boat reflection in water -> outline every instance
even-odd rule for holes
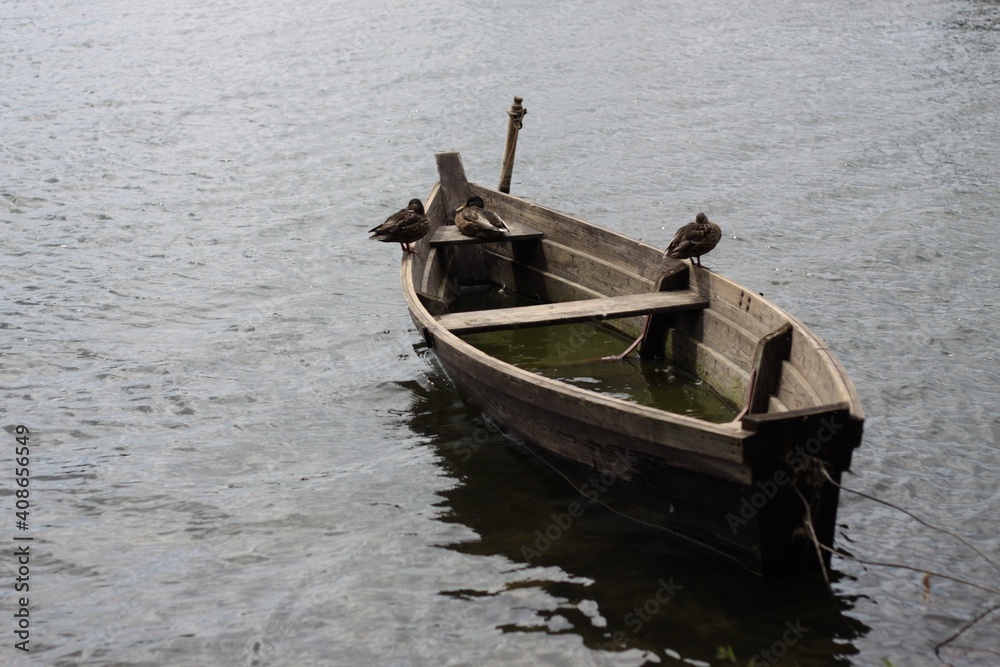
[[[819,665],[846,664],[855,651],[850,640],[868,632],[868,627],[844,616],[855,600],[829,592],[820,577],[806,575],[764,580],[724,556],[655,526],[624,517],[641,511],[619,496],[613,477],[575,476],[541,458],[537,450],[501,434],[474,408],[465,404],[431,354],[421,351],[434,368],[424,382],[404,383],[414,398],[407,424],[439,454],[441,467],[457,484],[442,495],[440,520],[470,527],[477,538],[440,546],[465,554],[510,560],[505,579],[484,590],[468,587],[441,592],[474,605],[496,604],[496,597],[515,589],[534,588],[547,602],[532,609],[533,622],[495,625],[504,632],[535,632],[578,635],[594,655],[594,664],[604,664],[604,653],[637,649],[668,663],[679,656],[712,664],[719,646],[731,646],[741,663],[780,642],[781,664]],[[832,571],[834,589],[840,575]],[[530,604],[519,594],[517,604]]]

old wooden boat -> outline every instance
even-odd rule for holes
[[[566,465],[591,471],[634,505],[649,511],[663,526],[723,552],[758,574],[772,575],[815,570],[828,560],[833,541],[838,500],[838,483],[862,437],[863,411],[854,385],[827,346],[802,323],[760,295],[709,270],[664,257],[661,250],[525,200],[468,182],[458,153],[437,154],[440,179],[425,201],[432,229],[403,260],[401,275],[404,295],[414,323],[462,395],[504,430]],[[642,357],[664,357],[697,378],[740,413],[727,423],[716,423],[597,392],[537,374],[491,355],[467,341],[476,332],[535,327],[570,322],[599,322],[630,336],[646,331],[637,352]],[[485,243],[462,236],[453,225],[454,212],[473,193],[506,220],[512,231],[505,241]],[[455,312],[455,302],[466,290],[492,284],[531,298],[533,305]]]

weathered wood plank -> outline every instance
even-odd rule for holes
[[[677,264],[678,260],[665,258],[661,250],[609,230],[513,196],[504,195],[472,183],[470,187],[474,193],[482,196],[487,207],[493,209],[506,220],[515,220],[543,232],[546,238],[571,248],[583,250],[591,248],[606,261],[613,263],[654,281],[667,267]]]
[[[682,262],[677,263],[667,266],[665,270],[658,276],[655,282],[655,291],[667,291],[683,289],[688,289],[690,278],[690,266]]]
[[[792,362],[786,361],[783,366],[781,379],[778,390],[775,395],[792,410],[806,408],[828,402],[822,399],[810,382]]]
[[[419,290],[447,305],[451,304],[457,296],[457,288],[449,264],[449,258],[445,257],[435,249],[429,249],[423,272],[415,275],[415,282],[423,287]]]
[[[772,395],[770,398],[768,412],[772,413],[785,412],[789,411],[789,408],[783,403],[777,397]]]
[[[467,247],[461,248],[453,246],[446,246],[435,249],[450,261],[448,271],[458,287],[489,284],[488,273],[484,260],[484,256],[479,247]]]
[[[588,249],[572,248],[545,238],[542,242],[534,245],[522,244],[516,247],[512,245],[503,245],[491,246],[488,251],[512,259],[518,259],[542,268],[548,272],[594,290],[604,296],[616,296],[654,291],[654,281],[631,270],[605,260],[598,253],[590,254]]]
[[[634,342],[625,350],[630,353],[633,348],[641,359],[647,359],[662,358],[665,354],[665,340],[672,314],[652,314],[643,318],[643,323],[637,349]]]
[[[429,234],[415,244],[416,256],[409,256],[409,262],[404,262],[404,266],[409,265],[412,275],[412,280],[416,290],[432,303],[449,305],[457,295],[456,285],[445,257],[434,248],[429,247]],[[439,183],[432,187],[425,201],[425,210],[431,223],[432,230],[445,223],[444,196]]]
[[[432,188],[426,199],[424,204],[426,213],[432,225],[432,234],[435,227],[449,223],[444,200],[444,195],[438,182]],[[431,234],[421,240],[425,242],[429,241]]]
[[[788,321],[775,306],[758,295],[705,268],[692,267],[691,289],[712,301],[712,309],[747,331],[756,339],[769,333]]]
[[[638,352],[639,356],[644,359],[654,358],[665,354],[665,340],[670,325],[674,318],[673,313],[665,314],[650,314],[645,320]],[[690,274],[689,267],[684,264],[676,264],[661,274],[655,284],[654,291],[660,292],[687,288]]]
[[[425,292],[417,291],[415,293],[427,311],[433,315],[439,315],[449,313],[449,307],[447,303],[437,295],[433,295]]]
[[[840,375],[832,372],[830,354],[824,349],[826,345],[817,339],[803,334],[801,330],[796,330],[793,336],[789,361],[804,378],[808,378],[808,382],[815,391],[821,401],[827,403],[838,403],[842,401],[851,401],[851,392]]]
[[[510,260],[491,251],[483,253],[488,277],[492,282],[505,288],[512,289],[518,294],[541,303],[551,303],[601,298],[605,295],[540,269],[533,265]],[[492,249],[493,245],[486,248]]]
[[[443,152],[435,154],[435,158],[439,174],[439,183],[444,196],[444,205],[446,220],[446,224],[453,224],[455,210],[460,206],[465,203],[471,194],[471,190],[465,174],[460,155],[456,152]]]
[[[751,373],[738,366],[722,354],[702,343],[689,337],[683,332],[677,329],[670,329],[666,345],[666,356],[680,368],[699,378],[715,392],[737,407],[744,403]]]
[[[430,239],[429,243],[431,247],[462,245],[480,245],[486,243],[502,243],[541,239],[544,235],[540,231],[531,229],[519,223],[513,222],[507,222],[510,233],[499,241],[486,241],[482,239],[465,236],[453,225],[442,226],[436,229]]]
[[[718,311],[714,302],[710,308],[702,311],[701,316],[696,318],[689,317],[678,318],[674,325],[714,350],[727,357],[738,366],[747,370],[752,368],[757,342],[759,338]]]
[[[749,413],[756,413],[767,412],[770,396],[777,393],[782,369],[782,364],[788,357],[790,351],[792,332],[792,326],[789,322],[759,340],[755,352],[753,366],[754,371],[752,384],[749,390],[749,402],[747,409]]]
[[[542,326],[596,320],[631,317],[652,313],[662,313],[703,308],[709,305],[707,301],[688,291],[674,291],[622,296],[563,303],[555,303],[504,309],[455,313],[439,317],[438,321],[452,333],[469,333],[516,327]]]

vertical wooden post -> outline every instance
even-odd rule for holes
[[[664,314],[648,315],[645,322],[639,348],[639,357],[645,359],[661,357],[665,354],[665,342],[669,327],[674,317],[673,312]],[[690,272],[689,265],[682,262],[677,262],[660,275],[654,288],[656,292],[688,289],[690,281]]]
[[[509,194],[518,133],[522,126],[523,117],[528,112],[521,104],[523,99],[515,96],[514,101],[508,112],[509,120],[504,152],[500,182],[498,187],[499,191]]]

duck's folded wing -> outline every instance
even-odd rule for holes
[[[690,238],[672,242],[668,249],[668,253],[673,254],[682,254],[691,250],[696,244]]]
[[[471,209],[467,217],[467,219],[474,223],[479,228],[490,231],[505,232],[509,231],[501,218],[494,214],[491,215],[487,212],[480,209]]]
[[[395,233],[405,229],[415,223],[420,216],[413,211],[403,210],[392,215],[382,223],[369,231],[370,233],[387,234]]]

